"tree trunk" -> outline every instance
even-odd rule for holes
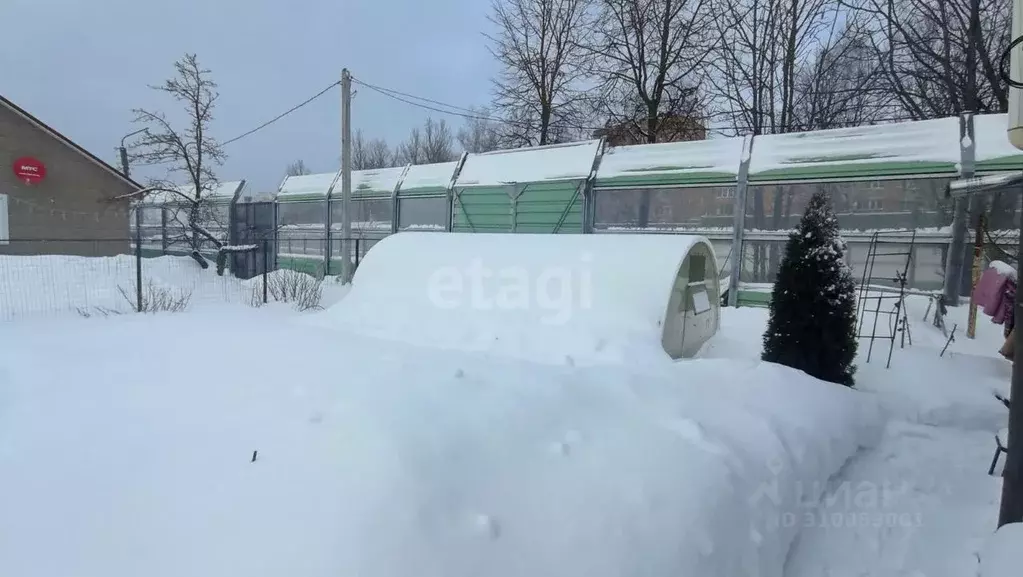
[[[639,211],[638,218],[640,227],[644,228],[649,225],[649,221],[652,192],[650,189],[642,189],[639,201]],[[648,103],[648,112],[646,121],[647,129],[646,142],[650,144],[657,142],[657,108],[655,104]]]

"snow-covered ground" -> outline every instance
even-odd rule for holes
[[[797,529],[780,523],[781,515],[798,510],[876,430],[876,413],[860,393],[815,381],[794,371],[757,362],[695,361],[652,373],[623,366],[594,368],[554,367],[366,340],[311,326],[286,308],[266,310],[224,306],[222,311],[5,324],[0,329],[0,391],[0,574],[9,575],[466,575],[779,575]],[[216,354],[194,352],[205,342]]]
[[[0,255],[0,321],[23,319],[77,316],[105,316],[135,312],[137,304],[137,264],[134,256],[124,255],[109,257],[83,257],[59,255],[25,256]],[[226,303],[248,305],[262,296],[262,276],[243,281],[228,274],[219,277],[214,270],[215,264],[205,271],[191,258],[183,256],[161,256],[142,259],[142,285],[144,302],[154,295],[187,302],[187,310],[218,307]],[[332,277],[323,283],[325,305],[334,303],[344,294]],[[270,274],[291,274],[286,271],[276,271]]]
[[[986,474],[995,450],[994,433],[1007,425],[1007,410],[993,395],[994,390],[1006,395],[1012,365],[996,354],[1003,341],[1001,327],[982,314],[978,315],[976,340],[965,338],[967,306],[950,309],[947,326],[959,325],[956,339],[941,358],[939,354],[947,338],[923,318],[928,300],[910,296],[907,305],[914,345],[902,349],[896,344],[890,369],[885,368],[888,344],[877,342],[871,362],[864,362],[866,342],[861,342],[857,388],[876,397],[887,418],[879,444],[856,455],[830,483],[822,503],[809,509],[802,517],[788,519],[802,530],[788,558],[785,577],[934,577],[975,575],[984,544],[996,527],[1001,479]],[[743,329],[766,321],[767,310],[751,308],[727,311],[721,336],[706,353],[710,356],[740,356],[744,350],[755,355],[760,333]]]
[[[994,450],[994,431],[1005,426],[1006,410],[991,394],[1008,386],[1008,363],[997,356],[1001,329],[980,316],[976,341],[965,339],[965,308],[952,310],[949,325],[960,323],[957,340],[939,357],[945,338],[921,317],[927,301],[910,299],[913,345],[894,351],[890,370],[883,355],[861,364],[854,391],[758,361],[766,309],[724,310],[721,330],[697,361],[638,366],[623,360],[598,366],[565,366],[367,338],[321,324],[338,310],[298,313],[286,307],[251,308],[245,300],[173,314],[21,319],[0,324],[0,575],[209,576],[239,575],[486,576],[662,576],[859,577],[976,575],[982,554],[995,563],[1006,547],[993,540],[999,481],[985,474]]]

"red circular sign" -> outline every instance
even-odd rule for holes
[[[42,162],[32,157],[22,157],[15,160],[13,167],[13,172],[17,178],[29,184],[37,183],[43,180],[46,174],[46,167]]]

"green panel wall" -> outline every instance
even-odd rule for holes
[[[521,193],[513,204],[510,193],[515,190],[511,186],[467,188],[457,190],[458,196],[454,208],[454,231],[459,232],[505,232],[542,233],[562,232],[577,233],[582,231],[582,192],[576,193],[582,185],[582,181],[564,181],[523,184],[518,186]],[[512,214],[514,205],[514,219]]]
[[[516,232],[529,233],[550,233],[557,232],[582,233],[582,194],[579,181],[553,183],[540,183],[527,185],[518,198],[516,205]]]
[[[511,200],[506,187],[479,187],[456,189],[456,199],[454,203],[454,211],[453,228],[455,232],[505,232],[510,230],[511,224]]]

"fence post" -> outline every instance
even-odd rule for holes
[[[952,236],[945,265],[943,284],[943,295],[946,306],[959,307],[962,290],[964,261],[968,250],[966,239],[969,223],[968,205],[969,201],[965,198],[956,198],[953,202]],[[972,112],[964,112],[960,117],[960,180],[973,178],[975,169],[975,138]]]
[[[729,280],[727,306],[734,308],[738,306],[739,287],[743,262],[744,231],[749,167],[754,137],[750,136],[744,139],[743,150],[741,160],[737,174],[736,190],[734,199],[733,230],[731,253],[731,267]]]
[[[262,296],[264,305],[268,302],[268,280],[269,242],[267,239],[263,239],[263,259],[262,284],[263,294]]]
[[[143,312],[142,276],[142,240],[141,229],[143,220],[142,217],[142,209],[141,205],[137,205],[135,211],[135,254],[136,260],[136,286],[137,312]]]

